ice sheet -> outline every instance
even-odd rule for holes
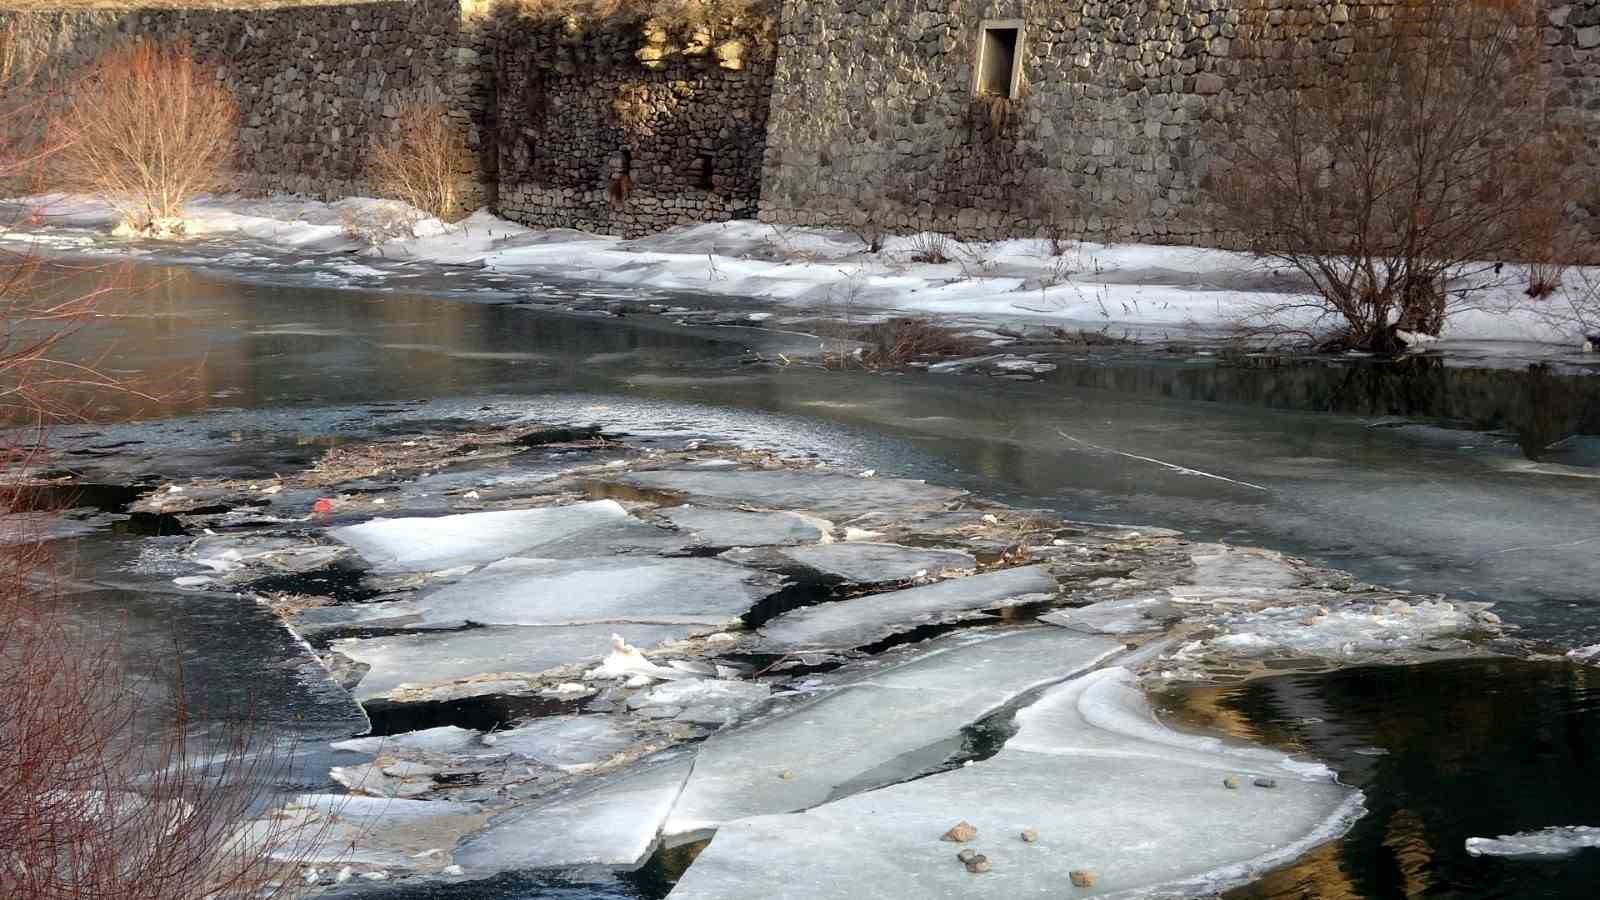
[[[759,600],[776,590],[779,578],[717,560],[697,558],[661,558],[620,556],[563,560],[516,558],[501,560],[420,600],[426,625],[457,624],[468,621],[488,625],[551,625],[611,622],[724,626],[733,624]]]
[[[422,687],[500,673],[534,674],[565,665],[596,660],[607,655],[612,634],[620,634],[631,644],[648,648],[665,641],[683,639],[696,629],[686,626],[628,625],[592,625],[563,627],[496,626],[449,632],[431,632],[335,641],[331,649],[372,667],[353,690],[358,701],[383,698],[403,687]],[[455,697],[505,690],[505,685],[485,680],[476,688],[470,684],[458,687]]]
[[[782,470],[741,471],[691,470],[679,469],[639,472],[625,476],[623,480],[633,484],[682,492],[690,495],[746,503],[764,508],[814,511],[824,515],[881,512],[910,514],[920,510],[942,509],[946,503],[964,496],[964,492],[903,479],[863,478],[835,473]]]
[[[668,835],[695,832],[743,817],[808,808],[844,792],[866,790],[913,775],[958,749],[961,729],[1032,688],[1081,672],[1122,649],[1120,642],[1049,627],[963,634],[935,640],[906,660],[852,676],[815,699],[802,699],[776,713],[712,736],[701,746],[693,774],[666,825]]]
[[[812,543],[822,540],[827,534],[825,520],[805,517],[791,512],[757,512],[722,510],[686,506],[663,510],[661,514],[679,528],[691,533],[703,543],[712,546],[757,546]]]
[[[1570,855],[1587,848],[1600,848],[1600,827],[1582,826],[1560,826],[1490,838],[1476,837],[1468,838],[1465,843],[1466,851],[1473,856],[1530,857]]]
[[[992,758],[943,773],[836,800],[800,813],[756,816],[725,823],[670,896],[676,900],[729,900],[753,896],[815,900],[859,897],[866,885],[894,885],[895,895],[924,898],[1055,896],[1202,896],[1288,860],[1346,827],[1360,809],[1360,796],[1322,774],[1272,764],[1269,750],[1242,756],[1163,733],[1136,690],[1105,693],[1071,682],[1050,689],[1041,700],[1052,712],[1023,721],[1018,735]],[[960,846],[939,839],[959,819],[975,824],[978,836],[966,845],[989,857],[993,871],[974,876],[955,857]],[[1244,777],[1233,790],[1223,784],[1224,773],[1266,766],[1280,776],[1270,788]],[[1130,684],[1121,669],[1079,678],[1111,686]],[[1094,872],[1093,887],[1068,887],[1072,871]],[[1024,828],[1037,830],[1038,842],[1026,843],[1017,837]],[[1132,734],[1122,725],[1142,723]]]
[[[486,829],[465,841],[454,857],[470,875],[509,870],[571,867],[593,865],[632,869],[644,862],[657,838],[660,827],[691,769],[691,760],[687,756],[671,755],[604,779],[584,781],[566,793],[498,816]]]
[[[960,551],[917,548],[870,542],[849,542],[783,549],[781,555],[802,565],[858,583],[868,584],[904,580],[922,576],[936,577],[948,571],[969,570],[976,568],[976,561],[971,555]]]
[[[330,535],[353,548],[380,572],[411,572],[434,571],[466,565],[481,565],[515,555],[533,555],[576,537],[586,538],[603,529],[634,526],[641,538],[662,533],[632,518],[615,500],[602,500],[557,507],[468,513],[442,516],[383,519],[332,529]]]
[[[774,651],[805,649],[846,649],[866,645],[897,633],[925,625],[965,619],[980,611],[1046,600],[1058,591],[1057,582],[1045,566],[1029,566],[989,572],[891,592],[796,609],[768,622],[762,629],[761,647]]]

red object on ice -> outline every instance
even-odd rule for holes
[[[332,512],[334,507],[334,501],[329,498],[319,498],[313,503],[312,511],[317,514],[326,514]]]

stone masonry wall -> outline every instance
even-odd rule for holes
[[[0,22],[24,66],[38,64],[34,85],[59,86],[110,47],[136,37],[188,41],[199,59],[218,68],[224,82],[233,90],[240,110],[239,189],[250,191],[283,191],[325,197],[370,193],[363,172],[370,142],[391,136],[400,106],[411,101],[442,102],[479,153],[478,171],[462,174],[480,202],[492,201],[493,131],[492,33],[483,27],[482,0],[399,0],[328,5],[227,9],[102,9],[50,11],[46,0],[39,10],[0,11]]]
[[[1294,59],[1341,49],[1355,23],[1389,15],[1395,0],[789,0],[780,26],[760,216],[772,223],[849,226],[871,219],[894,231],[939,230],[974,239],[1066,233],[1090,238],[1226,244],[1226,236],[1209,234],[1196,188],[1208,162],[1208,143],[1219,118],[1253,101],[1268,79],[1286,72]],[[1600,173],[1600,0],[1551,1],[1546,5],[1543,26],[1554,118],[1582,127],[1589,149],[1580,166],[1590,176]],[[983,20],[1022,20],[1022,85],[1018,99],[1000,103],[977,101],[972,93],[977,40]]]
[[[506,16],[497,24],[499,107],[499,210],[504,217],[535,227],[569,227],[633,237],[679,224],[754,217],[759,193],[771,83],[771,55],[743,40],[703,41],[678,48],[637,20],[610,22],[589,29]]]

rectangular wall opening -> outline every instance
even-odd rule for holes
[[[1014,98],[1019,81],[1021,23],[1013,21],[982,23],[975,82],[975,94]]]

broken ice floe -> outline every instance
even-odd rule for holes
[[[454,846],[464,835],[481,828],[487,817],[476,805],[442,801],[427,801],[331,794],[301,794],[267,820],[255,820],[242,827],[231,839],[247,843],[270,843],[274,859],[305,864],[335,864],[380,870],[435,871],[450,863],[449,854],[438,850]]]
[[[330,535],[349,546],[380,572],[426,572],[468,565],[482,565],[512,556],[567,557],[637,549],[659,550],[682,544],[669,532],[636,520],[614,500],[598,500],[565,506],[469,513],[442,516],[383,519],[332,529]]]
[[[346,639],[333,642],[333,651],[369,667],[353,691],[358,700],[394,698],[397,693],[432,699],[447,699],[527,689],[528,677],[560,667],[599,660],[614,633],[633,644],[646,647],[690,636],[694,627],[624,624],[549,627],[529,626],[492,626],[458,631],[413,633],[371,638]]]
[[[1127,672],[1113,668],[1050,689],[1033,705],[1018,713],[1019,731],[994,757],[964,767],[828,802],[802,812],[728,820],[670,895],[677,900],[716,900],[754,896],[820,899],[858,897],[863,885],[894,884],[898,895],[923,897],[1012,897],[1059,893],[1075,869],[1097,873],[1093,885],[1072,889],[1073,896],[1205,894],[1290,859],[1341,831],[1360,810],[1360,795],[1335,783],[1327,772],[1266,751],[1238,753],[1220,745],[1200,745],[1164,728],[1153,718]],[[955,818],[974,823],[993,869],[977,880],[953,860],[951,845],[938,838]],[[1274,774],[1276,787],[1227,788],[1225,772]],[[1037,833],[1036,842],[1002,839],[1025,827]]]
[[[665,828],[668,836],[696,832],[749,816],[803,809],[852,792],[868,790],[933,768],[960,749],[960,730],[1033,688],[1080,673],[1123,648],[1116,641],[1052,628],[971,633],[938,639],[888,666],[862,669],[844,677],[815,699],[804,699],[729,731],[718,732],[701,745],[692,775]]]
[[[579,772],[591,769],[633,746],[638,739],[634,732],[611,717],[600,715],[538,718],[526,724],[494,734],[493,750],[500,752],[516,754],[565,772]]]
[[[717,547],[787,545],[813,543],[831,538],[832,524],[824,520],[788,511],[766,512],[734,511],[684,506],[662,510],[661,515],[677,527],[689,533],[704,544]]]
[[[305,572],[324,567],[349,552],[346,547],[311,543],[301,538],[255,535],[204,535],[194,541],[184,553],[188,558],[220,576],[242,571],[257,575],[274,572],[291,573]]]
[[[1472,856],[1530,857],[1570,855],[1587,848],[1600,848],[1600,827],[1582,826],[1560,826],[1490,838],[1472,837],[1465,840],[1465,849]]]
[[[453,856],[466,870],[479,872],[595,865],[631,869],[641,864],[654,846],[659,830],[691,770],[691,759],[686,755],[668,754],[634,768],[585,783],[497,817],[483,831],[466,840]]]
[[[676,681],[658,686],[630,697],[626,705],[632,710],[668,715],[676,721],[718,727],[728,724],[764,702],[771,693],[767,684],[726,680],[699,679]]]
[[[621,479],[633,485],[670,490],[696,496],[746,503],[764,508],[810,510],[825,515],[877,512],[904,513],[943,508],[945,504],[966,495],[963,491],[929,485],[919,481],[882,478],[862,478],[835,473],[785,470],[717,471],[675,469],[638,472],[625,475]]]
[[[1087,606],[1048,613],[1040,616],[1039,621],[1089,633],[1124,635],[1151,631],[1161,628],[1173,615],[1172,603],[1166,595],[1152,596],[1147,595],[1099,602]]]
[[[1250,659],[1272,657],[1317,658],[1343,661],[1397,659],[1407,651],[1464,649],[1466,637],[1498,631],[1499,619],[1478,605],[1426,600],[1413,603],[1396,598],[1381,602],[1353,599],[1329,600],[1331,605],[1316,607],[1270,607],[1256,611],[1222,612],[1210,620],[1217,634],[1188,644],[1174,654],[1176,659],[1192,659],[1207,656]]]
[[[949,573],[975,569],[977,563],[971,554],[954,550],[928,549],[862,541],[787,548],[770,551],[773,557],[860,584],[872,584],[907,580],[920,577],[939,577]],[[741,562],[753,557],[730,556]]]
[[[850,600],[833,602],[793,610],[767,623],[762,629],[761,648],[772,650],[851,648],[866,645],[900,632],[927,625],[959,621],[986,610],[1044,601],[1054,596],[1059,587],[1046,566],[1030,566],[996,571]]]
[[[735,624],[755,603],[777,589],[778,578],[721,561],[697,558],[664,558],[620,556],[561,560],[513,558],[498,561],[420,601],[424,624],[553,625],[621,622],[722,627]]]

